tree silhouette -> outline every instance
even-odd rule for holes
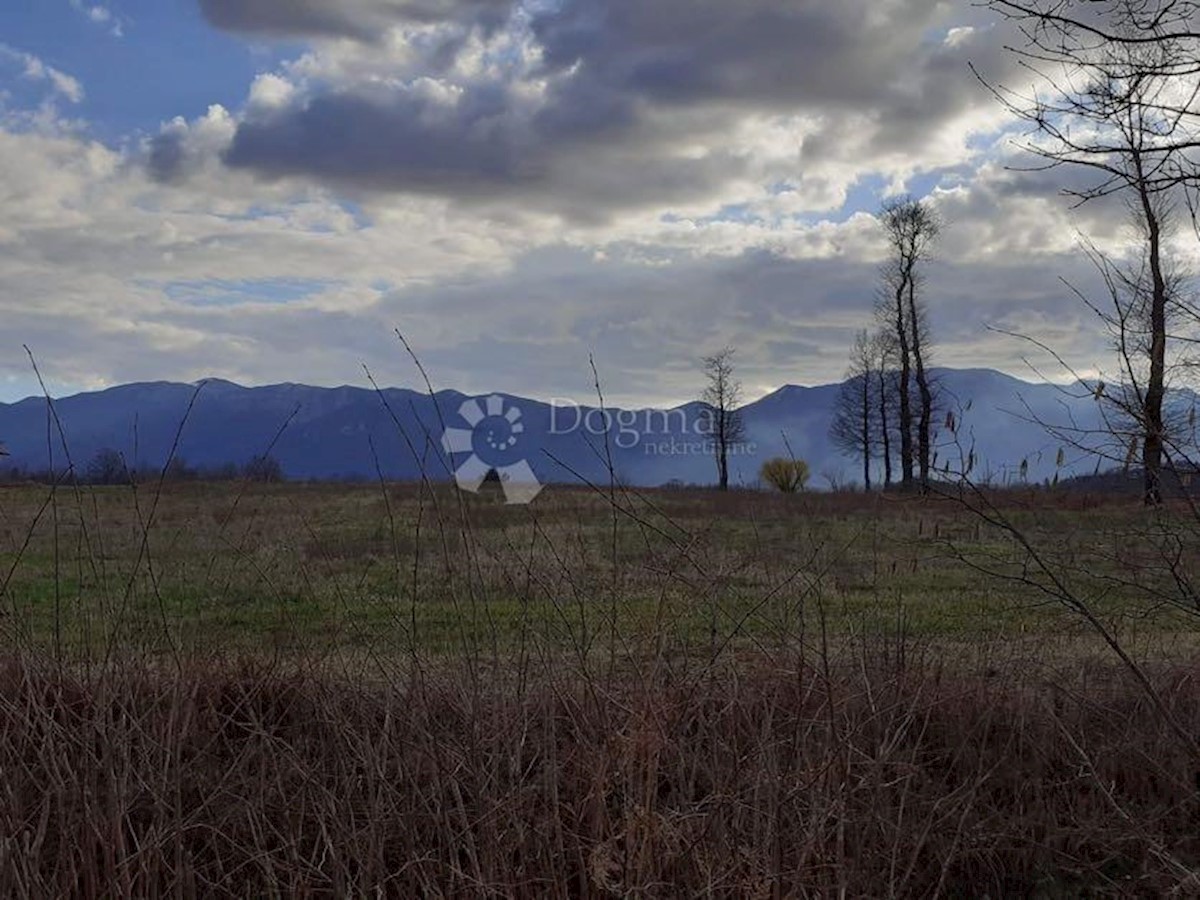
[[[703,371],[708,382],[701,399],[708,406],[711,417],[711,433],[714,455],[718,472],[718,488],[723,491],[728,489],[729,477],[728,459],[731,450],[744,439],[745,432],[743,420],[739,409],[741,400],[741,386],[734,376],[734,349],[728,347],[702,360]]]

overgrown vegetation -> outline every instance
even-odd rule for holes
[[[1025,552],[957,500],[860,494],[783,497],[760,492],[551,490],[530,508],[507,508],[497,485],[472,498],[446,487],[275,485],[245,481],[108,487],[14,487],[1,490],[5,667],[0,674],[1,837],[0,887],[6,894],[621,896],[846,894],[899,896],[1189,892],[1196,867],[1194,760],[1141,689],[1104,657],[1105,646],[1034,584],[983,574],[988,565],[1019,573]],[[1200,702],[1189,661],[1196,619],[1182,610],[1146,619],[1141,590],[1112,588],[1141,548],[1130,536],[1142,509],[1130,501],[1032,491],[992,496],[1009,518],[1056,547],[1074,585],[1108,584],[1097,613],[1138,659],[1176,725],[1200,728]],[[1105,569],[1098,535],[1124,541]]]
[[[263,669],[189,669],[175,677],[130,672],[86,678],[13,666],[0,675],[0,762],[5,771],[2,825],[10,851],[0,856],[0,880],[9,895],[360,896],[661,896],[700,895],[995,896],[1162,895],[1195,890],[1197,800],[1188,759],[1176,754],[1140,698],[1081,663],[1058,686],[1010,667],[967,677],[892,642],[853,646],[839,665],[799,652],[774,671],[659,664],[603,682],[553,670],[437,673],[415,669],[404,679],[355,684]],[[1193,671],[1184,669],[1159,678],[1175,715],[1200,729]],[[1094,686],[1085,697],[1073,689],[1084,678]]]

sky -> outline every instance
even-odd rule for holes
[[[1094,318],[1066,283],[1091,290],[1079,235],[1119,244],[1126,224],[1119,210],[1072,206],[1060,191],[1076,173],[1027,171],[1018,127],[972,74],[1021,89],[1029,79],[1003,47],[1014,36],[967,0],[167,0],[4,0],[0,19],[0,401],[38,392],[27,346],[52,392],[59,395],[135,381],[224,378],[247,384],[302,383],[419,386],[420,377],[395,332],[402,332],[437,388],[583,400],[595,396],[593,361],[607,403],[663,406],[693,399],[702,387],[699,358],[731,345],[748,399],[782,386],[840,380],[855,330],[869,326],[886,245],[873,214],[888,196],[928,198],[946,225],[925,283],[939,365],[994,368],[1031,379],[1047,362],[1004,331],[1033,334],[1086,373],[1103,367],[1105,342]]]

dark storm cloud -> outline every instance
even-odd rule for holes
[[[198,0],[203,14],[216,27],[230,31],[285,36],[322,36],[370,39],[379,35],[382,29],[392,24],[403,23],[429,24],[450,21],[471,21],[493,29],[505,20],[512,6],[512,0]]]
[[[718,152],[699,158],[676,158],[633,152],[631,147],[640,124],[625,105],[593,106],[589,116],[559,105],[533,114],[522,111],[505,86],[485,86],[471,92],[451,107],[431,97],[404,91],[365,91],[318,94],[302,105],[242,122],[225,156],[225,163],[270,177],[289,175],[311,176],[350,188],[452,196],[488,201],[518,198],[535,205],[550,206],[581,220],[603,218],[605,210],[689,199],[735,171],[739,161]],[[647,130],[640,134],[642,140],[654,140]]]
[[[571,88],[604,89],[668,104],[725,101],[747,102],[759,107],[819,103],[872,105],[883,87],[895,79],[898,65],[912,52],[940,8],[936,0],[914,0],[885,14],[882,5],[860,1],[831,3],[808,0],[654,0],[568,0],[558,9],[533,18],[532,29],[543,49],[546,67],[554,71],[580,66],[580,76],[570,81]]]
[[[439,109],[437,102],[410,92],[331,93],[315,96],[302,107],[247,121],[240,127],[225,159],[233,166],[259,169],[268,174],[307,173],[337,181],[358,182],[368,187],[442,191],[453,183],[469,189],[492,182],[518,183],[536,177],[539,165],[529,131],[511,114],[503,88],[475,91],[466,101],[451,109]],[[462,184],[464,177],[474,184]]]

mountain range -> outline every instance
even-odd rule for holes
[[[610,469],[624,482],[641,486],[714,483],[707,408],[697,402],[668,410],[623,410],[559,405],[503,394],[474,398],[452,390],[431,395],[412,389],[321,388],[295,384],[248,387],[212,378],[198,384],[160,382],[131,384],[53,400],[35,397],[0,406],[0,436],[11,454],[6,464],[32,470],[64,467],[68,458],[81,470],[97,452],[114,448],[131,464],[161,466],[172,452],[192,466],[213,467],[270,453],[288,477],[298,479],[415,479],[424,471],[432,479],[447,480],[462,463],[500,469],[526,461],[542,483],[608,483]],[[1099,408],[1086,390],[1026,382],[989,369],[938,369],[933,372],[957,421],[953,438],[941,420],[940,455],[958,460],[974,449],[976,473],[1001,481],[1013,478],[1024,460],[1029,480],[1093,472],[1097,457],[1067,448],[1060,465],[1059,450],[1064,443],[1039,423],[1090,430],[1099,427]],[[861,479],[861,465],[837,452],[828,435],[839,385],[787,386],[742,407],[747,443],[731,460],[731,483],[753,485],[763,460],[791,455],[808,461],[816,488]]]

